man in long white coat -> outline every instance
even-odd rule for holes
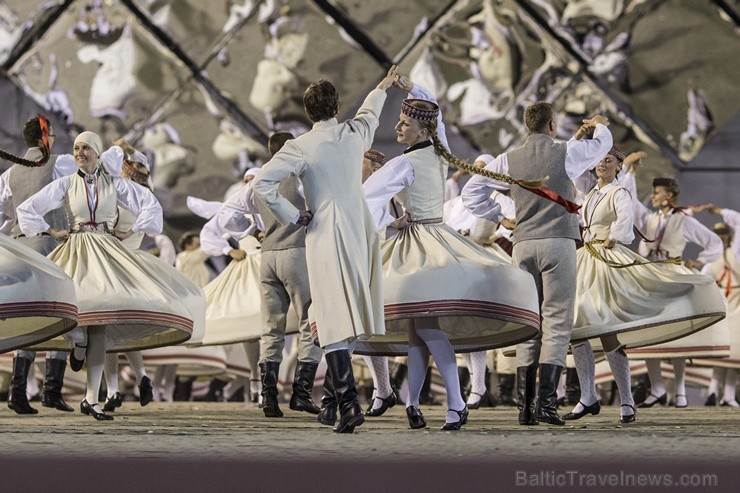
[[[385,333],[383,308],[381,264],[378,235],[364,198],[361,183],[361,156],[370,148],[386,96],[385,92],[396,77],[395,65],[366,99],[354,118],[342,123],[337,122],[338,94],[331,82],[323,80],[309,86],[304,94],[304,107],[314,126],[308,133],[286,143],[264,167],[253,182],[253,189],[264,201],[280,222],[306,225],[306,256],[312,300],[309,316],[324,350],[329,372],[335,391],[340,417],[334,431],[340,433],[350,433],[365,421],[357,398],[350,356],[354,340]],[[295,175],[302,181],[308,211],[301,211],[278,193],[279,182]]]

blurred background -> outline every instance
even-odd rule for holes
[[[472,162],[479,153],[498,154],[522,142],[522,110],[536,99],[554,102],[562,138],[568,139],[583,118],[598,113],[608,115],[616,141],[627,153],[643,149],[649,156],[638,174],[639,200],[648,195],[653,176],[675,176],[682,182],[682,204],[709,203],[740,210],[739,178],[740,134],[739,0],[54,0],[48,1],[0,0],[0,147],[19,154],[25,149],[19,132],[24,121],[41,111],[51,118],[57,138],[54,153],[70,153],[74,137],[83,129],[98,132],[107,144],[122,136],[150,157],[156,193],[165,208],[167,234],[174,238],[203,224],[184,205],[187,195],[218,201],[246,170],[267,161],[266,138],[277,129],[299,134],[311,127],[302,109],[302,93],[308,83],[324,77],[334,82],[341,94],[340,118],[349,118],[393,63],[436,95],[442,108],[453,153]],[[403,93],[392,88],[373,146],[391,157],[403,152],[393,131]],[[10,165],[0,161],[0,172]]]

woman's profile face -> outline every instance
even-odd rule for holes
[[[397,135],[397,142],[408,146],[412,146],[429,138],[428,132],[420,126],[419,121],[401,113],[399,116],[399,121],[395,127]]]
[[[614,180],[617,174],[622,167],[622,163],[614,156],[608,153],[597,165],[595,169],[597,177],[608,183]]]

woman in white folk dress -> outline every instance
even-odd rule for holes
[[[398,142],[408,146],[404,154],[389,161],[365,182],[364,187],[368,205],[378,228],[393,223],[401,229],[399,233],[384,242],[381,249],[384,279],[384,298],[387,335],[363,342],[362,352],[392,353],[408,350],[409,390],[406,412],[411,429],[426,428],[426,422],[418,406],[430,352],[445,382],[448,410],[443,430],[459,430],[467,421],[468,409],[461,396],[454,350],[473,351],[508,345],[528,339],[536,334],[539,326],[536,291],[532,277],[523,271],[502,262],[483,248],[457,233],[443,223],[444,185],[450,156],[439,109],[433,96],[404,77],[398,77],[396,86],[410,92],[411,99],[404,100],[396,129]],[[385,206],[395,195],[403,205],[407,214],[395,222]]]
[[[101,166],[102,142],[99,136],[91,132],[83,132],[74,141],[74,155],[79,171],[75,174],[57,179],[20,205],[17,210],[19,224],[24,234],[32,236],[45,232],[64,242],[48,256],[73,279],[77,292],[79,311],[79,326],[68,334],[75,345],[69,361],[73,370],[79,370],[85,358],[88,364],[87,391],[80,410],[98,420],[112,420],[99,407],[98,398],[106,351],[125,351],[178,343],[188,339],[193,331],[193,317],[188,308],[176,295],[170,286],[174,281],[153,276],[150,267],[119,241],[141,231],[153,235],[160,234],[162,227],[162,208],[150,191],[130,181],[110,174]],[[44,214],[63,206],[68,208],[69,230],[53,230],[44,220]],[[134,223],[128,231],[115,231],[118,204],[137,216]]]
[[[630,244],[634,238],[632,201],[630,193],[615,180],[626,156],[614,146],[596,166],[597,184],[585,197],[582,213],[584,246],[577,251],[577,283],[574,327],[571,336],[572,350],[580,383],[581,399],[574,409],[564,416],[564,420],[577,420],[588,414],[596,415],[601,411],[594,384],[595,367],[594,348],[604,351],[616,381],[621,401],[620,423],[635,421],[635,404],[631,393],[629,361],[624,349],[640,347],[676,339],[696,331],[724,317],[722,301],[710,278],[687,270],[677,270],[665,263],[650,262],[620,244]]]

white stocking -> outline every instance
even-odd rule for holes
[[[724,388],[724,391],[722,399],[722,403],[725,403],[733,407],[737,407],[737,402],[735,398],[736,392],[737,370],[733,368],[729,368],[731,369],[727,369]]]
[[[648,403],[655,400],[665,394],[666,392],[660,368],[660,360],[656,359],[648,359],[646,363],[650,380],[651,388],[651,394],[646,401]]]
[[[384,356],[362,356],[363,359],[369,370],[373,380],[373,405],[372,409],[379,409],[382,405],[382,399],[389,397],[393,391],[390,385],[388,365],[388,358]]]
[[[723,367],[713,367],[713,371],[708,390],[708,395],[714,394],[715,396],[719,396],[719,389],[720,383],[724,381],[726,375],[727,369]]]
[[[635,413],[630,406],[634,407],[634,400],[631,391],[631,377],[629,361],[621,346],[611,351],[606,353],[606,356],[613,374],[616,381],[620,397],[621,411],[621,415],[630,415]]]
[[[135,374],[136,381],[137,385],[140,384],[143,377],[147,375],[144,366],[143,357],[141,351],[131,351],[125,353],[131,367]]]
[[[425,379],[428,366],[430,353],[424,341],[420,337],[412,326],[409,330],[408,372],[408,395],[406,403],[408,407],[413,406],[418,407],[421,390]]]
[[[461,410],[465,409],[465,403],[462,399],[458,374],[456,357],[452,346],[443,331],[440,329],[436,318],[414,319],[415,333],[423,340],[432,356],[445,384],[447,395],[448,412],[446,422],[459,422],[459,415],[451,410]]]
[[[471,380],[471,392],[468,399],[468,404],[474,404],[480,401],[482,397],[486,392],[485,378],[486,372],[486,351],[479,351],[481,352],[465,353],[464,356],[467,361]]]
[[[598,400],[595,387],[595,361],[593,351],[589,341],[572,346],[572,351],[579,380],[580,385],[581,395],[579,402],[572,411],[574,413],[579,413],[583,412],[585,406],[590,406],[596,403]]]

